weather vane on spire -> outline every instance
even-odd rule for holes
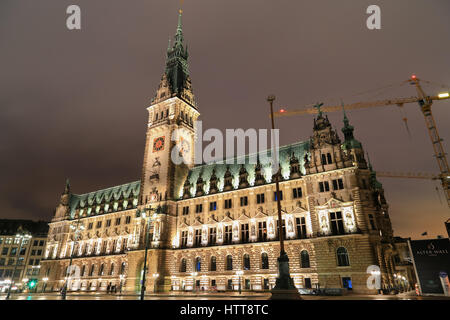
[[[183,10],[182,12],[182,8],[184,1],[185,0],[180,0],[180,6],[179,13],[182,14]]]

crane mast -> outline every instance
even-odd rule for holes
[[[443,189],[447,199],[447,203],[450,208],[450,190],[449,186],[450,178],[450,173],[448,163],[444,149],[442,144],[442,140],[439,136],[434,118],[432,114],[431,107],[433,100],[428,96],[426,96],[423,90],[420,85],[419,80],[414,74],[411,78],[411,84],[415,85],[420,100],[418,101],[422,112],[424,116],[429,135],[432,143],[435,155],[440,171],[440,178]]]

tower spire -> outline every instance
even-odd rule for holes
[[[188,54],[187,46],[184,42],[182,27],[182,10],[179,8],[178,15],[178,21],[173,43],[169,40],[167,52],[165,71],[158,90],[152,102],[155,103],[166,99],[170,97],[176,96],[182,99],[196,109],[196,105],[189,73]]]

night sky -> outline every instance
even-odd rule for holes
[[[84,193],[140,179],[147,119],[147,110],[164,70],[167,41],[175,34],[179,1],[173,0],[69,0],[1,0],[0,9],[0,218],[51,219],[66,179],[70,177],[73,193]],[[414,87],[408,84],[398,85],[415,73],[419,77],[437,84],[423,85],[429,95],[442,91],[438,84],[450,84],[449,60],[450,0],[411,1],[317,0],[302,1],[286,0],[186,0],[183,6],[183,32],[189,48],[191,77],[204,128],[269,128],[267,95],[276,94],[275,107],[298,108],[319,101],[335,105],[341,98],[347,103],[416,95]],[[380,171],[437,173],[438,169],[422,115],[416,103],[404,106],[412,136],[410,140],[403,124],[401,111],[395,106],[351,111],[347,113],[357,138],[369,153],[374,169]],[[416,238],[426,230],[429,238],[446,234],[444,223],[450,216],[442,190],[436,191],[437,181],[405,179],[378,178],[384,185],[395,235]],[[277,119],[282,144],[308,139],[312,132],[312,115]],[[434,102],[433,111],[446,151],[450,146],[450,100]],[[66,7],[77,3],[82,9],[82,31],[69,31],[66,27]],[[367,30],[365,9],[373,3],[381,7],[381,30]],[[333,113],[328,116],[341,135],[342,113]]]

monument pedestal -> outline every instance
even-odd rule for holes
[[[269,299],[274,300],[302,300],[298,291],[294,284],[293,280],[290,276],[289,269],[289,260],[287,254],[283,251],[278,259],[279,276],[276,280],[276,286],[271,290],[272,297]]]

